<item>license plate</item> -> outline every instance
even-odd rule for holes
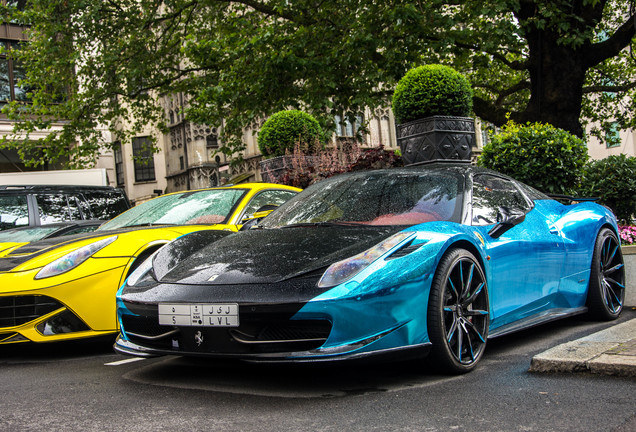
[[[160,325],[195,326],[220,327],[239,327],[239,321],[238,304],[159,304],[158,308]]]

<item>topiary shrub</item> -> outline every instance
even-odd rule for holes
[[[630,222],[636,213],[636,157],[628,157],[623,154],[610,156],[604,159],[591,161],[584,167],[581,183],[581,193],[587,196],[598,197],[599,202],[611,208],[619,220]]]
[[[298,110],[286,110],[274,114],[265,121],[258,134],[258,145],[261,152],[265,157],[270,157],[283,156],[287,152],[293,151],[295,145],[299,144],[306,150],[320,142],[323,135],[322,128],[316,119],[309,114]]]
[[[484,145],[482,153],[478,161],[478,165],[509,175],[545,193],[560,194],[570,194],[576,191],[581,177],[583,168],[588,158],[587,149],[582,140],[566,131],[554,127],[548,124],[535,123],[524,125],[519,125],[510,121],[497,133],[490,135],[490,142]]]
[[[393,95],[392,107],[397,123],[405,123],[419,119],[436,115],[445,116],[470,116],[472,109],[472,99],[473,93],[469,81],[461,74],[452,68],[447,66],[434,64],[422,66],[409,70],[398,83]]]

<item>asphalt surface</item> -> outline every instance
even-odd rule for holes
[[[10,346],[0,349],[0,407],[0,432],[45,432],[50,431],[115,432],[203,430],[260,432],[301,431],[440,431],[522,431],[631,432],[636,430],[636,395],[633,378],[593,373],[534,373],[528,371],[532,358],[551,348],[587,337],[609,328],[624,334],[626,323],[636,320],[636,310],[627,307],[615,322],[590,321],[582,314],[490,340],[480,366],[470,373],[458,376],[438,374],[422,360],[382,363],[290,364],[278,365],[196,359],[168,356],[149,359],[128,358],[112,351],[112,341]]]

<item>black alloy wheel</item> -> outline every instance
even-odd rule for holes
[[[625,293],[625,272],[623,258],[619,240],[615,233],[611,229],[603,228],[599,233],[596,240],[592,259],[590,279],[587,298],[587,304],[590,316],[595,319],[606,320],[612,320],[618,318],[622,310]]]
[[[478,260],[469,251],[462,249],[451,249],[443,257],[438,267],[432,284],[428,308],[428,325],[429,337],[433,345],[431,354],[441,368],[450,373],[466,373],[473,369],[481,358],[485,349],[489,323],[489,305],[486,278]]]

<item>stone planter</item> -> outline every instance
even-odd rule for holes
[[[475,130],[474,119],[469,117],[433,116],[403,124],[397,125],[397,139],[402,155],[405,164],[410,164],[435,160],[471,160],[472,147],[475,140]]]
[[[625,265],[626,287],[624,307],[632,307],[636,306],[636,245],[629,245],[627,246],[622,246],[623,257]]]
[[[261,177],[264,182],[277,183],[281,183],[286,173],[287,173],[291,170],[302,170],[314,165],[314,156],[305,156],[301,157],[297,156],[286,155],[262,160],[260,162]]]

